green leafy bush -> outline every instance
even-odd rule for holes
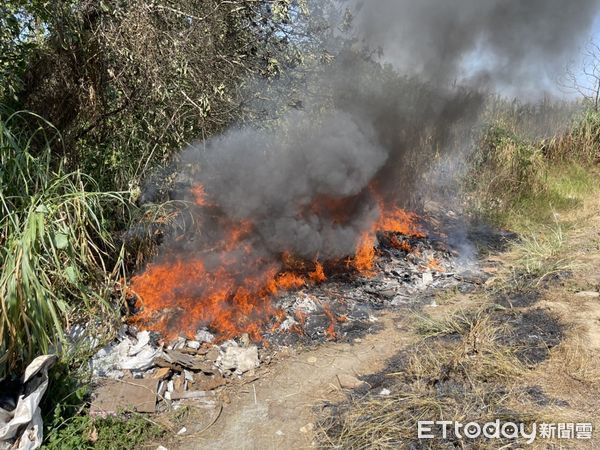
[[[77,315],[108,307],[107,299],[118,275],[114,258],[119,252],[109,231],[111,226],[104,213],[109,207],[113,213],[125,208],[127,200],[119,193],[111,192],[107,193],[97,192],[94,180],[79,172],[63,172],[61,165],[51,162],[51,145],[60,145],[60,136],[46,136],[42,130],[50,128],[47,123],[32,132],[21,131],[20,120],[26,120],[30,125],[40,119],[30,114],[18,113],[0,121],[0,377],[6,375],[7,371],[20,369],[38,354],[48,352],[52,345],[56,349],[63,339],[64,326]]]

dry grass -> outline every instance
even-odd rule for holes
[[[427,338],[404,353],[398,364],[387,371],[384,386],[392,392],[387,396],[371,395],[353,400],[350,404],[342,407],[321,424],[322,445],[329,448],[350,448],[354,449],[371,448],[411,448],[418,444],[417,435],[417,421],[422,420],[454,420],[464,423],[473,420],[480,422],[497,419],[528,423],[540,418],[540,412],[535,413],[518,381],[527,371],[510,349],[500,344],[498,339],[503,327],[496,325],[484,309],[473,313],[461,311],[447,318],[439,320],[421,318],[415,329]],[[433,441],[428,442],[432,448],[441,448],[453,441]],[[475,441],[472,448],[486,448],[485,442]]]

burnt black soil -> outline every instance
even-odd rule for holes
[[[565,327],[557,317],[546,309],[539,308],[522,312],[524,311],[509,311],[499,315],[498,320],[502,323],[507,323],[508,327],[506,331],[500,338],[500,343],[516,348],[515,355],[523,362],[530,365],[535,365],[544,361],[548,358],[550,350],[561,342],[565,333]]]
[[[480,222],[474,222],[469,225],[467,233],[467,237],[482,253],[495,252],[505,252],[514,241],[518,240],[518,236],[516,233],[494,227],[488,224]]]
[[[495,297],[495,302],[500,305],[506,308],[524,308],[531,307],[540,300],[541,294],[539,290],[527,289],[518,289],[513,291],[506,291],[498,293]]]

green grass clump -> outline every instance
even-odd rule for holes
[[[88,415],[78,415],[68,420],[57,432],[49,434],[42,449],[49,450],[62,450],[71,449],[83,450],[87,449],[102,450],[117,450],[138,448],[141,444],[161,435],[162,429],[141,415],[135,414],[130,414],[115,417],[111,416],[104,418],[93,418]]]
[[[92,178],[78,172],[64,173],[60,163],[51,160],[51,145],[59,145],[59,136],[46,136],[42,130],[49,125],[25,133],[18,120],[34,123],[40,119],[29,114],[19,113],[0,121],[0,378],[13,371],[19,372],[35,356],[58,348],[63,339],[64,328],[74,317],[102,309],[109,311],[107,299],[118,276],[119,261],[113,255],[120,255],[110,232],[112,225],[105,214],[109,207],[114,218],[125,209],[126,201],[122,194],[98,192]]]

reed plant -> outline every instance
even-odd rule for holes
[[[52,147],[61,145],[60,134],[47,132],[53,128],[40,117],[26,112],[0,115],[0,379],[12,372],[20,370],[37,355],[53,351],[59,351],[69,324],[99,311],[111,311],[109,297],[119,276],[122,256],[110,231],[115,217],[127,212],[127,196],[118,192],[99,192],[93,179],[79,171],[65,172],[61,163],[51,157],[61,152],[52,151]]]

